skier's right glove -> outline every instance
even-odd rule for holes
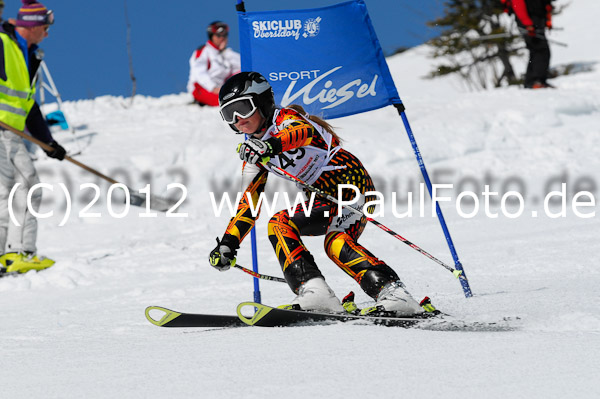
[[[231,266],[235,265],[237,249],[239,246],[236,239],[231,236],[226,235],[222,240],[217,239],[217,245],[211,252],[209,257],[209,261],[211,265],[220,271],[224,271],[228,270]]]
[[[526,26],[527,35],[531,37],[536,37],[537,35],[536,29],[533,25],[530,25]]]

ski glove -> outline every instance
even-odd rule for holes
[[[222,272],[228,270],[231,266],[235,265],[235,259],[237,251],[237,247],[233,241],[234,240],[229,240],[225,237],[220,241],[217,237],[217,246],[212,250],[210,254],[209,259],[210,264],[218,270]]]
[[[66,150],[59,144],[55,141],[51,141],[51,142],[47,144],[54,150],[48,151],[44,150],[49,157],[57,159],[63,161],[66,155]]]
[[[267,157],[269,158],[274,155],[273,150],[271,144],[265,141],[258,139],[253,138],[246,141],[240,145],[239,149],[239,153],[240,159],[249,163],[254,164],[261,162],[262,158]]]

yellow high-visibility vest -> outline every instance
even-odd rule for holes
[[[0,33],[0,38],[3,44],[3,50],[4,64],[7,80],[3,80],[4,76],[0,76],[0,121],[16,129],[23,131],[25,127],[25,122],[28,114],[34,103],[35,86],[31,86],[28,68],[23,54],[17,43],[4,33]]]

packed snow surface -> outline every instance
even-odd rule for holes
[[[597,44],[600,2],[579,0],[554,19],[563,29],[550,37],[568,43],[569,47],[552,46],[552,65],[571,63],[593,65],[592,70],[552,79],[558,89],[528,91],[514,87],[471,93],[456,79],[423,80],[433,63],[423,45],[387,60],[433,182],[454,184],[440,194],[453,197],[441,206],[474,295],[467,300],[458,281],[447,270],[370,224],[359,241],[395,269],[417,300],[428,294],[436,306],[472,328],[423,330],[340,324],[287,328],[167,329],[154,326],[145,319],[144,309],[151,304],[186,312],[234,314],[237,303],[253,299],[253,278],[235,269],[220,273],[209,266],[206,258],[228,223],[226,212],[216,218],[209,192],[238,191],[240,165],[235,149],[240,139],[222,122],[216,109],[193,106],[185,93],[156,98],[138,97],[133,100],[109,96],[65,103],[63,109],[77,133],[57,132],[54,136],[80,161],[137,190],[149,183],[153,194],[178,198],[185,194],[185,203],[172,214],[153,217],[145,209],[123,206],[118,188],[107,201],[109,184],[67,162],[58,163],[39,152],[36,165],[43,181],[54,186],[44,191],[43,213],[55,212],[39,222],[38,252],[58,261],[47,271],[0,278],[1,323],[0,398],[156,398],[160,397],[243,398],[437,398],[597,398],[600,348],[600,279],[598,185],[600,177],[600,55]],[[437,218],[431,216],[428,199],[421,217],[419,207],[420,172],[399,116],[391,106],[380,110],[332,121],[350,151],[362,160],[387,200],[397,192],[397,212],[407,211],[406,191],[414,192],[413,217],[394,217],[390,201],[377,219],[446,263],[454,265]],[[333,290],[341,297],[353,289],[361,306],[373,301],[324,255],[321,236],[305,239]],[[265,212],[257,224],[260,273],[282,276],[267,236]],[[262,301],[267,304],[286,304],[294,297],[286,284],[261,280]],[[251,267],[250,239],[239,250],[238,263]],[[465,190],[478,194],[479,209],[473,208],[473,197],[464,197],[457,211],[457,195]],[[66,201],[60,182],[69,189],[73,207],[65,221]],[[494,194],[486,211],[482,193],[487,185]],[[271,176],[269,184],[276,189],[290,188]],[[94,202],[94,184],[100,187],[100,197]],[[181,183],[185,189],[167,188],[170,183]],[[563,202],[561,183],[566,183]]]

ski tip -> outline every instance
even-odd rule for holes
[[[237,314],[240,320],[246,324],[252,326],[256,325],[256,323],[270,312],[273,308],[258,303],[252,302],[243,302],[238,305],[237,310]],[[254,315],[251,317],[247,317],[242,314],[242,308],[250,307],[254,308]]]
[[[181,315],[181,313],[176,312],[169,309],[157,306],[150,306],[145,309],[145,315],[148,321],[153,324],[157,326],[167,326],[167,324]],[[151,312],[155,313],[156,315],[156,311],[163,313],[162,317],[158,320],[152,317]]]

